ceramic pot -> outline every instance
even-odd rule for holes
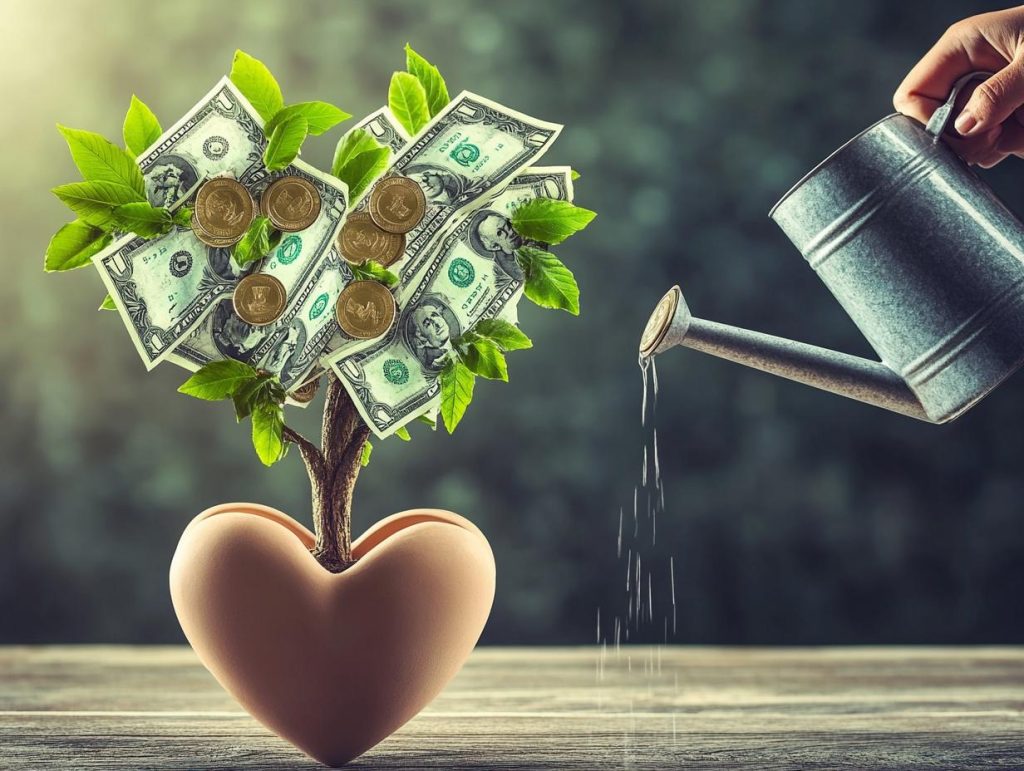
[[[314,534],[284,513],[259,504],[235,503],[218,505],[199,514],[184,531],[170,567],[171,598],[182,629],[203,664],[233,697],[262,724],[322,763],[338,766],[367,751],[421,711],[459,670],[479,638],[490,611],[495,587],[495,564],[487,539],[471,522],[452,512],[428,509],[409,510],[380,520],[352,545],[357,564],[337,575],[328,572],[310,555]]]

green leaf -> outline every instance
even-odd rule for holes
[[[265,126],[265,132],[269,135],[283,122],[295,116],[300,116],[306,119],[308,126],[308,134],[316,136],[322,134],[352,116],[330,103],[320,101],[308,101],[285,106],[275,114]]]
[[[364,444],[361,453],[361,466],[365,467],[369,464],[373,449],[373,446],[371,442],[367,440]]]
[[[111,228],[114,209],[123,204],[146,200],[144,196],[140,196],[136,191],[124,185],[105,181],[86,181],[61,185],[51,191],[84,221],[89,224],[105,230]]]
[[[281,89],[276,80],[267,67],[260,61],[240,50],[235,51],[229,78],[265,121],[270,121],[273,117],[284,105]]]
[[[271,136],[263,157],[266,169],[270,171],[284,169],[295,159],[308,132],[308,123],[302,116],[296,115],[285,120],[277,126]]]
[[[405,47],[408,72],[416,77],[423,87],[425,92],[430,116],[433,117],[447,105],[450,99],[445,82],[438,69],[419,54],[407,43]]]
[[[363,129],[355,129],[345,134],[339,141],[336,147],[331,172],[336,177],[341,178],[341,171],[354,157],[370,150],[375,150],[383,147],[370,133]]]
[[[597,214],[593,211],[574,205],[567,201],[545,198],[536,198],[526,202],[514,211],[511,219],[513,227],[520,236],[547,244],[558,244],[576,232],[586,227]]]
[[[111,237],[100,229],[78,220],[62,226],[51,239],[45,253],[44,268],[45,272],[54,272],[71,270],[90,264],[91,258],[110,243]]]
[[[479,322],[474,326],[472,331],[485,338],[489,339],[504,351],[509,351],[532,348],[533,344],[529,337],[513,324],[501,319],[486,319]]]
[[[370,186],[373,182],[383,174],[389,163],[391,151],[389,147],[382,147],[366,151],[355,156],[341,168],[336,176],[348,185],[350,205],[354,204]]]
[[[388,93],[389,107],[399,122],[410,135],[415,135],[430,121],[430,115],[426,92],[423,86],[415,76],[405,72],[395,72],[392,77]]]
[[[554,255],[549,252],[531,247],[521,247],[516,254],[526,273],[525,294],[532,301],[541,307],[563,309],[574,315],[579,315],[579,288],[571,271]]]
[[[237,264],[242,267],[265,256],[270,250],[270,231],[272,226],[269,218],[261,215],[255,217],[246,232],[233,250],[233,256]]]
[[[418,416],[417,415],[416,420],[429,426],[432,430],[436,430],[436,421],[430,417],[425,414],[422,414]]]
[[[407,427],[403,426],[395,430],[394,435],[403,441],[407,442],[411,441],[411,436]]]
[[[146,200],[144,179],[135,159],[127,152],[94,132],[73,129],[58,125],[58,129],[67,142],[74,161],[85,181],[113,183],[127,187],[136,193],[135,200]]]
[[[474,374],[494,380],[508,381],[507,363],[503,353],[494,343],[486,339],[481,339],[470,342],[466,345],[463,360],[465,364]]]
[[[363,263],[358,265],[353,264],[349,266],[352,271],[354,278],[358,280],[374,280],[379,282],[390,288],[396,285],[399,280],[399,276],[383,267],[379,262],[372,260],[367,260]]]
[[[173,211],[172,217],[174,224],[184,229],[191,229],[191,222],[193,211],[190,207],[182,206]]]
[[[441,401],[440,410],[444,424],[449,433],[453,433],[472,399],[475,382],[475,375],[459,358],[452,356],[440,374],[441,392]]]
[[[162,134],[161,125],[152,110],[143,102],[133,95],[124,121],[122,134],[127,150],[137,157],[143,154]]]
[[[111,296],[108,293],[98,308],[98,310],[112,310],[116,312],[117,308]]]
[[[574,169],[570,169],[570,176],[572,181],[574,181],[578,180],[581,176],[579,172]]]
[[[213,401],[227,398],[243,386],[256,380],[259,376],[256,370],[245,363],[230,359],[210,362],[197,371],[178,388],[178,392],[204,400]]]
[[[285,453],[285,444],[283,438],[284,420],[282,407],[274,403],[261,403],[252,411],[252,442],[257,455],[264,465],[271,466],[282,458]]]
[[[270,387],[273,380],[273,376],[266,374],[257,376],[254,380],[249,381],[235,389],[231,395],[235,410],[236,418],[238,422],[249,416],[257,405],[274,401],[270,395]]]
[[[112,222],[117,229],[128,232],[132,232],[143,238],[153,238],[166,233],[171,229],[173,222],[172,216],[166,208],[153,206],[147,202],[133,202],[118,206],[113,211]]]

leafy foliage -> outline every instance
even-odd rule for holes
[[[89,264],[92,257],[108,245],[112,237],[100,229],[81,220],[76,220],[61,227],[51,239],[46,251],[44,261],[44,270],[48,272],[66,271],[82,267]]]
[[[596,213],[566,201],[540,197],[527,201],[514,211],[511,218],[512,225],[516,232],[524,238],[547,244],[559,244],[570,236],[586,227],[595,217]]]
[[[267,466],[273,465],[286,454],[286,445],[283,438],[284,426],[283,406],[286,394],[277,377],[257,370],[242,362],[230,359],[212,361],[196,372],[179,387],[179,392],[197,398],[209,401],[228,399],[232,401],[238,422],[251,416],[253,445],[259,459]]]
[[[117,309],[116,304],[115,304],[111,295],[107,294],[104,299],[101,303],[97,310],[111,310],[116,311]]]
[[[533,302],[541,307],[566,310],[574,315],[579,315],[579,288],[571,271],[554,255],[549,252],[532,247],[524,246],[515,251],[517,260],[524,270],[526,277],[524,294]]]
[[[427,99],[427,95],[423,85],[417,77],[407,72],[395,72],[392,77],[388,95],[388,105],[395,117],[410,135],[415,135],[430,121],[430,112]]]
[[[353,264],[349,266],[356,280],[372,280],[377,281],[390,288],[396,285],[399,280],[399,276],[383,267],[379,262],[372,260],[368,260],[361,264]]]
[[[423,86],[430,118],[436,115],[449,103],[450,99],[446,84],[438,69],[419,54],[407,43],[405,49],[407,60],[407,71],[417,79]]]
[[[336,176],[348,185],[350,203],[356,203],[377,178],[383,174],[389,163],[391,154],[390,147],[377,147],[360,153],[352,158],[340,168]]]
[[[277,81],[263,62],[240,50],[236,50],[229,77],[233,83],[252,105],[265,121],[270,121],[284,105],[283,95]]]
[[[305,117],[301,115],[294,115],[279,123],[271,134],[263,156],[264,164],[267,169],[272,171],[284,169],[296,158],[308,132],[309,124]]]
[[[174,223],[174,219],[168,209],[161,207],[154,207],[147,200],[119,205],[112,211],[112,222],[117,229],[132,232],[144,238],[154,238],[169,232]]]
[[[309,134],[316,136],[321,135],[335,126],[351,117],[348,113],[329,103],[321,101],[307,101],[286,106],[279,110],[265,126],[266,133],[271,135],[278,125],[295,116],[300,116],[306,120]]]
[[[146,104],[133,95],[123,125],[122,133],[126,149],[136,157],[141,155],[162,135],[162,128],[156,116]]]
[[[234,247],[233,256],[237,264],[242,267],[265,256],[271,249],[271,236],[272,226],[269,218],[260,215],[255,217],[244,235]]]
[[[61,185],[51,191],[82,220],[92,226],[108,231],[114,226],[114,210],[124,204],[145,201],[145,197],[126,185],[114,182],[98,180],[86,181]]]
[[[113,144],[100,135],[93,132],[73,129],[58,125],[58,129],[64,137],[71,152],[72,157],[84,180],[92,182],[104,182],[122,186],[132,191],[136,196],[131,200],[145,200],[145,183],[141,172],[132,155]]]
[[[475,375],[464,362],[460,356],[456,355],[451,357],[442,370],[439,377],[441,388],[440,413],[446,428],[451,435],[462,419],[472,399],[475,382]]]

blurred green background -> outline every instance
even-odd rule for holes
[[[308,523],[308,484],[298,456],[264,470],[226,404],[203,404],[174,393],[186,373],[167,363],[147,375],[117,315],[95,311],[105,291],[92,269],[50,277],[41,271],[48,236],[70,216],[47,190],[77,177],[55,122],[117,136],[130,95],[137,92],[169,126],[227,71],[236,46],[264,59],[282,82],[287,101],[327,98],[359,117],[384,103],[391,71],[403,68],[406,40],[439,66],[453,92],[470,89],[567,128],[546,160],[580,169],[576,201],[601,213],[590,229],[558,249],[583,288],[580,318],[522,304],[521,321],[537,347],[511,356],[511,385],[484,383],[455,437],[415,429],[413,443],[381,442],[355,493],[356,532],[383,515],[418,505],[450,508],[474,519],[489,536],[499,564],[498,594],[484,641],[508,643],[593,642],[598,606],[608,619],[623,608],[623,561],[615,556],[619,509],[629,518],[641,461],[640,381],[635,352],[642,326],[659,295],[679,281],[696,314],[870,356],[867,344],[766,214],[776,199],[816,161],[891,109],[891,94],[907,70],[951,22],[994,6],[960,2],[616,2],[592,0],[480,2],[132,2],[4,1],[0,213],[5,255],[0,307],[9,327],[0,337],[0,642],[182,641],[169,601],[166,573],[179,534],[194,514],[219,501],[253,500],[281,508]],[[1024,441],[1024,377],[1018,375],[960,421],[944,427],[926,425],[677,348],[658,360],[661,390],[657,421],[667,510],[659,516],[657,548],[643,554],[663,605],[667,558],[675,558],[678,641],[737,643],[912,642],[1024,642],[1024,528],[1020,514]],[[1012,160],[985,175],[1013,209],[1024,212],[1024,165]],[[339,130],[306,143],[304,158],[327,169]],[[289,422],[313,435],[322,396],[308,412],[289,410]]]

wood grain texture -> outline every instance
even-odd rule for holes
[[[682,768],[797,769],[871,769],[1024,768],[1024,648],[881,648],[757,649],[624,647],[619,654],[591,649],[479,649],[462,672],[431,706],[395,735],[349,766],[364,769],[671,769]],[[251,769],[260,771],[322,768],[261,727],[236,706],[197,661],[191,649],[179,647],[0,647],[0,769],[11,771],[54,769],[148,770]]]

